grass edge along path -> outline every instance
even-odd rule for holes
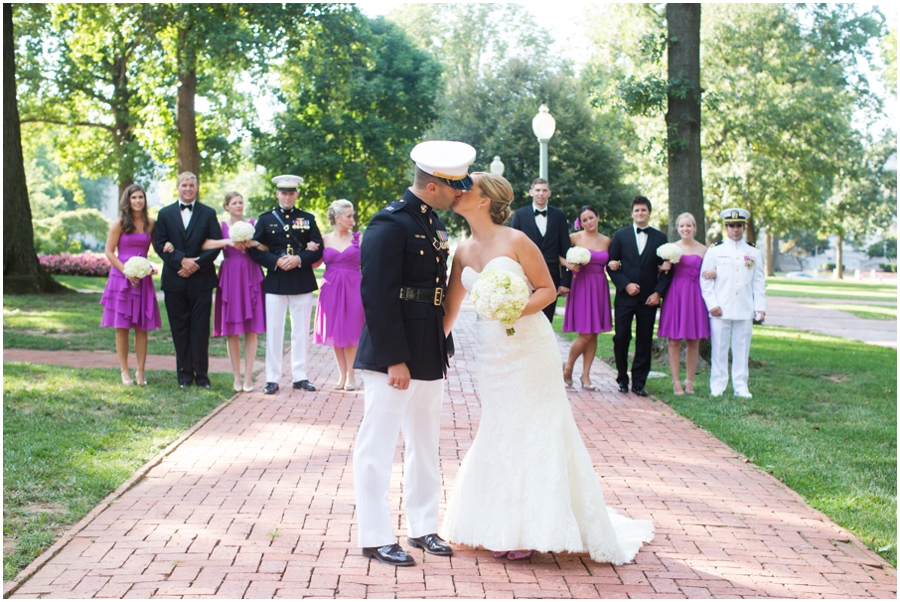
[[[230,375],[212,374],[213,390],[193,388],[173,393],[166,385],[126,388],[117,382],[118,374],[108,370],[21,363],[4,363],[4,597],[18,587],[16,577],[23,581],[58,553],[68,540],[137,481],[229,402]],[[33,428],[73,444],[67,448],[37,434],[24,441],[21,435],[30,419]],[[81,479],[67,474],[80,461]],[[162,372],[150,371],[156,382],[163,382]],[[135,450],[135,438],[144,442],[144,451]],[[55,419],[60,429],[47,427]],[[52,391],[52,400],[40,399]],[[42,478],[51,482],[42,485],[37,481]],[[59,459],[71,455],[71,460]]]

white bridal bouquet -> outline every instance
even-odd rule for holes
[[[590,262],[591,258],[591,255],[589,250],[585,248],[577,246],[573,246],[566,252],[566,262],[570,264],[584,265]]]
[[[661,258],[668,261],[673,264],[678,263],[680,260],[682,255],[682,251],[680,247],[673,243],[667,243],[660,246],[657,250],[657,255]]]
[[[141,279],[151,274],[153,270],[152,266],[146,258],[139,256],[133,256],[126,261],[123,266],[123,274],[127,277]]]
[[[511,336],[516,333],[512,325],[520,316],[528,300],[530,292],[524,280],[511,272],[498,268],[491,268],[484,271],[473,286],[471,294],[477,313],[486,320],[496,320],[506,327],[507,336]]]

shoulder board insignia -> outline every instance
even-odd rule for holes
[[[757,248],[755,244],[750,242],[747,242],[748,245],[754,248]]]
[[[719,241],[719,242],[714,244],[713,246],[716,247],[714,246],[719,246],[723,244],[724,240],[723,241]]]
[[[385,206],[384,210],[391,212],[395,211],[404,207],[404,203],[402,200],[398,200],[391,203]]]

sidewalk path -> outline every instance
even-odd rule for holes
[[[363,409],[363,393],[331,392],[326,385],[337,377],[330,348],[312,346],[310,378],[322,388],[315,395],[283,389],[277,395],[241,394],[222,406],[104,502],[4,590],[13,597],[91,598],[208,597],[499,598],[729,598],[752,597],[803,598],[896,598],[896,570],[774,478],[743,461],[735,452],[658,401],[617,393],[611,369],[597,361],[592,379],[602,391],[568,390],[574,413],[602,482],[608,504],[632,517],[653,519],[656,538],[642,548],[634,563],[614,568],[577,554],[538,554],[529,562],[492,559],[490,552],[457,546],[453,558],[426,556],[419,550],[410,550],[419,564],[409,568],[394,568],[364,559],[356,545],[351,452]],[[476,431],[480,416],[473,355],[474,313],[464,309],[455,332],[458,349],[447,384],[442,416],[441,451],[444,501],[461,461]],[[390,500],[400,536],[402,457],[397,449]]]
[[[877,302],[847,299],[801,298],[778,297],[769,295],[766,300],[767,308],[765,324],[771,326],[780,326],[855,340],[875,345],[897,348],[897,320],[887,320],[864,319],[847,312],[821,307],[815,303],[857,304],[861,306],[882,304]],[[892,305],[897,303],[884,303]]]

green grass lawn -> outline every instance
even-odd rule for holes
[[[766,281],[766,292],[768,296],[823,298],[860,299],[897,302],[897,283],[881,283],[849,281],[802,279],[791,279],[775,277],[768,277]]]
[[[860,318],[866,319],[885,320],[897,320],[897,308],[888,306],[868,305],[845,303],[817,303],[808,302],[804,305],[812,305],[817,307],[837,310],[850,313]]]
[[[755,327],[751,350],[750,388],[754,398],[746,400],[729,396],[710,398],[707,372],[695,379],[696,395],[674,396],[669,379],[649,379],[647,390],[799,493],[806,501],[852,533],[896,567],[897,561],[897,351],[848,340],[774,327]],[[668,372],[667,362],[655,359],[653,369]]]
[[[162,372],[149,371],[147,387],[122,387],[117,371],[19,363],[3,363],[3,425],[4,581],[10,580],[138,469],[214,408],[232,395],[230,374],[211,374],[212,391],[194,387],[183,390],[174,389]]]

